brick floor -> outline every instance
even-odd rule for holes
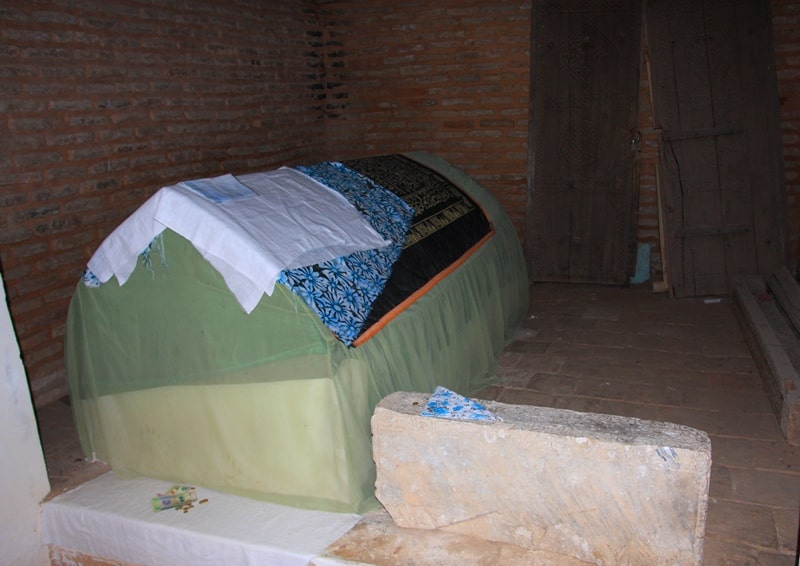
[[[797,565],[798,520],[800,516],[800,449],[787,445],[761,386],[760,378],[727,300],[708,303],[702,299],[674,300],[647,290],[541,284],[532,288],[531,310],[522,331],[499,359],[499,381],[478,396],[508,403],[531,404],[673,422],[705,430],[712,439],[712,471],[704,563],[710,565]]]
[[[516,339],[499,358],[498,381],[477,396],[509,403],[539,405],[673,422],[706,430],[712,439],[712,470],[704,563],[710,566],[726,565],[795,566],[800,514],[800,449],[786,444],[764,394],[759,377],[728,301],[707,304],[703,299],[674,300],[646,289],[623,289],[607,287],[539,284],[532,287],[531,311]],[[371,564],[457,565],[564,564],[563,557],[520,557],[518,548],[491,548],[480,542],[438,537],[431,533],[404,532],[378,513],[342,541],[337,555]],[[65,429],[54,436],[43,430],[44,447],[57,492],[86,479],[71,468],[81,456],[75,443],[65,445],[58,435],[71,433]],[[84,474],[100,470],[83,470]]]
[[[37,417],[51,490],[47,498],[48,500],[104,473],[110,469],[109,465],[99,462],[87,462],[83,454],[73,419],[69,398],[64,398],[37,410]]]

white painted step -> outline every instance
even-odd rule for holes
[[[326,548],[350,530],[360,519],[360,515],[303,510],[218,492],[197,487],[198,499],[208,499],[204,504],[197,503],[186,513],[171,509],[155,512],[150,499],[172,487],[169,482],[140,477],[124,480],[109,472],[43,504],[43,542],[88,554],[129,563],[165,566],[239,565],[306,566],[323,553]]]

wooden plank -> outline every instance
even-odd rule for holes
[[[777,300],[781,308],[794,328],[795,332],[800,333],[800,286],[785,266],[768,277],[768,287]]]
[[[720,194],[719,178],[717,172],[718,163],[715,140],[712,136],[689,139],[674,143],[675,153],[680,161],[683,215],[683,225],[676,228],[676,235],[684,234],[684,252],[687,256],[685,264],[690,275],[685,282],[686,290],[695,296],[728,294],[730,290],[727,286],[724,242],[720,234],[714,233],[721,225]],[[689,238],[688,234],[699,234]]]
[[[723,248],[723,243],[719,237],[698,237],[685,240],[687,259],[691,266],[692,278],[686,281],[691,287],[693,296],[728,295],[730,291],[726,281],[726,269]]]
[[[735,286],[733,306],[744,335],[758,368],[765,391],[778,420],[782,431],[788,443],[796,446],[800,445],[800,377],[787,355],[782,345],[754,297],[750,285],[745,282],[740,282]]]
[[[680,27],[673,39],[680,39],[672,45],[674,56],[674,84],[678,105],[678,122],[665,129],[669,132],[673,130],[686,131],[714,128],[712,93],[710,88],[709,65],[706,43],[704,11],[702,2],[692,2],[682,7],[683,20],[674,22]]]
[[[752,192],[748,183],[747,146],[747,137],[743,134],[716,137],[715,141],[718,156],[719,156],[717,173],[719,178],[720,194],[720,228],[725,251],[726,279],[729,287],[743,275],[754,275],[758,273],[758,265],[755,237],[755,231],[752,218]]]
[[[775,58],[772,40],[772,19],[770,2],[748,1],[738,0],[735,4],[740,40],[745,46],[740,52],[740,71],[742,75],[742,101],[749,106],[744,114],[744,127],[748,131],[747,176],[752,193],[751,210],[757,254],[757,272],[764,277],[788,263],[787,206],[783,165]]]
[[[679,166],[671,144],[666,143],[659,139],[659,152],[661,157],[657,165],[657,176],[659,183],[661,206],[661,215],[659,219],[662,224],[664,248],[669,259],[667,279],[671,296],[685,296],[684,244],[685,240],[679,233],[683,226],[683,204],[680,198],[680,190],[674,185],[679,184]]]
[[[742,134],[743,130],[739,128],[705,128],[705,129],[686,131],[673,131],[668,135],[663,136],[663,139],[670,142],[686,140],[705,137],[715,137]]]
[[[733,234],[746,233],[752,229],[752,225],[748,224],[742,225],[713,226],[709,227],[699,227],[681,230],[679,234],[684,237],[698,236],[729,235]]]
[[[569,264],[571,213],[574,195],[569,184],[569,160],[570,128],[567,102],[558,86],[570,82],[570,69],[563,59],[567,49],[560,30],[569,28],[569,14],[555,11],[550,2],[541,2],[534,11],[533,29],[532,68],[536,69],[535,77],[531,77],[532,108],[531,163],[527,246],[530,274],[539,274],[539,280],[560,281],[569,279]]]
[[[533,281],[587,281],[617,284],[626,283],[632,271],[635,254],[635,213],[638,203],[637,181],[630,144],[630,131],[635,128],[637,119],[641,8],[637,0],[545,0],[534,5],[531,90],[533,101],[532,107],[530,180],[526,248]]]
[[[662,129],[660,179],[664,197],[665,229],[671,281],[676,296],[687,296],[730,288],[740,274],[768,275],[786,262],[786,204],[777,118],[777,100],[768,3],[751,0],[645,0],[645,12],[653,78],[656,125]]]
[[[734,249],[736,253],[726,253],[727,282],[734,282],[744,276],[753,275],[755,272],[754,265],[756,265],[756,250],[754,234],[753,230],[749,230],[738,233],[733,232],[724,235],[723,241],[724,245],[727,250]]]
[[[691,0],[647,0],[645,14],[650,66],[652,78],[651,83],[655,127],[661,130],[659,141],[660,161],[657,167],[662,199],[666,254],[669,258],[669,279],[671,295],[680,296],[695,294],[694,283],[690,280],[693,263],[686,240],[679,234],[685,225],[685,204],[682,197],[684,192],[683,157],[681,149],[669,140],[674,133],[703,129],[705,125],[689,121],[684,127],[682,117],[682,97],[678,95],[677,85],[684,82],[685,71],[684,52],[680,41],[673,41],[674,37],[680,37],[686,27],[685,21],[695,21],[699,18]]]
[[[739,37],[740,21],[735,6],[743,3],[739,0],[723,0],[719,2],[708,0],[704,12],[705,45],[708,59],[710,92],[713,98],[713,117],[716,127],[729,128],[742,134],[743,128],[734,126],[741,124],[743,92],[741,62],[741,49],[747,49],[747,42]]]

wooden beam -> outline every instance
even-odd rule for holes
[[[740,322],[744,335],[760,373],[765,391],[777,417],[782,431],[788,443],[795,446],[800,446],[800,379],[797,372],[762,309],[753,295],[753,291],[747,282],[739,282],[734,290],[734,309]]]
[[[793,326],[795,332],[800,334],[800,286],[795,279],[791,275],[786,267],[782,267],[768,278],[768,287],[777,300],[780,306]]]

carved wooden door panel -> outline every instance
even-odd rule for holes
[[[678,297],[727,294],[740,275],[769,274],[785,263],[785,202],[778,116],[778,103],[769,4],[760,0],[645,0],[646,35],[651,68],[655,118],[660,131],[660,183],[665,223],[666,267],[673,293]]]
[[[557,281],[619,284],[627,282],[632,270],[635,251],[634,215],[638,200],[635,158],[631,145],[637,122],[639,68],[641,35],[641,3],[635,0],[544,0],[534,3],[531,86],[532,120],[529,150],[529,189],[526,244],[530,273],[534,281]]]

